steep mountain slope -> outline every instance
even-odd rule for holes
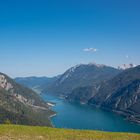
[[[107,82],[102,85],[99,90],[97,94],[89,100],[89,104],[96,105],[97,105],[104,108],[118,112],[128,117],[129,117],[129,119],[137,122],[140,123],[140,108],[139,110],[140,102],[140,66],[136,66],[138,67],[128,69],[124,71]]]
[[[77,102],[83,104],[87,104],[90,99],[98,93],[98,89],[100,86],[101,85],[97,86],[94,86],[80,87],[73,90],[70,94],[65,97],[65,99],[71,102]]]
[[[46,77],[18,77],[14,79],[16,82],[26,87],[30,88],[35,91],[40,93],[44,88],[46,85],[48,86],[54,82],[55,80],[56,82],[56,79],[60,76],[58,76],[50,78]]]
[[[94,100],[96,104],[100,105],[108,99],[110,98],[108,97],[110,97],[119,90],[127,86],[133,82],[134,81],[138,79],[140,79],[140,66],[136,66],[138,67],[128,69],[124,71],[108,81],[103,84],[102,85],[99,90],[98,94],[93,98],[93,102]]]
[[[11,123],[20,124],[39,125],[46,125],[51,126],[51,124],[49,120],[49,117],[55,113],[49,109],[49,105],[42,100],[36,93],[31,90],[27,88],[23,87],[15,82],[10,78],[6,75],[2,73],[0,73],[0,123],[4,123],[7,119],[10,120]]]
[[[51,85],[44,90],[44,92],[49,92],[54,93],[60,95],[66,95],[70,94],[73,90],[79,87],[92,86],[94,85],[96,89],[97,87],[98,89],[99,84],[102,82],[107,80],[111,78],[121,72],[120,71],[120,70],[110,67],[104,65],[92,64],[82,64],[80,65],[76,65],[76,66],[71,68],[68,70],[62,75]]]

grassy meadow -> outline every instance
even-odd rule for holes
[[[140,140],[140,136],[139,134],[123,133],[115,133],[107,132],[93,131],[77,130],[61,129],[45,127],[26,126],[12,125],[0,125],[0,140]]]

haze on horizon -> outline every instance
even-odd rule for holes
[[[133,63],[137,65],[140,64],[140,15],[140,0],[118,0],[114,1],[110,0],[73,0],[69,1],[63,0],[17,0],[6,0],[4,1],[0,1],[0,58],[1,72],[5,73],[13,77],[20,76],[54,76],[62,73],[67,69],[77,64],[94,62],[116,67],[124,63]]]

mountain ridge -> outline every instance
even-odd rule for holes
[[[59,76],[51,77],[41,76],[43,77],[30,76],[32,77],[18,77],[14,78],[15,81],[20,84],[24,86],[32,89],[33,90],[38,93],[41,93],[45,86],[46,85],[48,85],[54,82]]]
[[[39,125],[44,125],[51,126],[51,124],[49,118],[52,114],[54,114],[56,113],[50,110],[50,106],[44,101],[40,98],[40,96],[30,89],[22,86],[18,84],[12,79],[6,75],[2,73],[0,73],[0,113],[1,111],[0,120],[1,120],[0,123],[4,123],[7,119],[12,123],[16,124],[20,124]]]
[[[71,93],[73,89],[75,89],[79,87],[92,86],[93,84],[97,86],[98,86],[99,83],[104,81],[118,74],[118,73],[122,71],[115,68],[109,66],[96,64],[91,64],[91,63],[89,64],[83,64],[77,65],[73,67],[72,67],[66,71],[57,79],[54,83],[47,87],[46,88],[43,92],[45,93],[46,92],[55,93],[59,95],[59,94],[64,95],[70,94]]]

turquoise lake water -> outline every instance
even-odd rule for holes
[[[114,113],[106,111],[103,110],[98,108],[92,107],[88,105],[82,105],[74,103],[70,103],[64,100],[54,96],[46,95],[42,95],[43,98],[48,101],[52,102],[56,104],[52,109],[57,112],[57,115],[53,117],[52,118],[51,120],[55,127],[62,128],[82,129],[97,130],[121,132],[133,132],[140,133],[140,125],[135,124],[126,120],[122,117]]]

